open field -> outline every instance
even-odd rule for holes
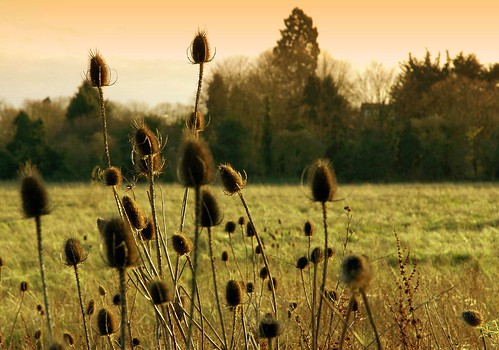
[[[338,283],[341,259],[351,253],[366,254],[372,262],[374,277],[367,292],[382,342],[388,348],[402,347],[397,324],[399,308],[405,297],[398,287],[402,283],[394,231],[399,236],[401,247],[408,249],[417,260],[416,268],[419,285],[413,292],[414,318],[420,321],[421,348],[450,348],[474,349],[482,345],[477,331],[464,323],[460,316],[462,311],[469,309],[479,310],[487,322],[499,318],[499,184],[409,184],[367,185],[340,185],[337,197],[343,200],[328,203],[329,242],[337,251],[329,264],[327,289],[336,290],[349,301],[344,286]],[[56,333],[60,336],[67,331],[76,336],[77,348],[83,348],[84,343],[73,269],[64,265],[62,258],[64,241],[71,236],[79,238],[90,255],[80,268],[84,300],[94,299],[99,307],[112,304],[111,298],[118,292],[117,275],[104,261],[103,242],[96,225],[97,217],[109,218],[118,215],[111,190],[100,184],[47,184],[53,213],[42,217],[45,262]],[[284,324],[280,348],[307,348],[298,320],[287,315],[288,303],[295,302],[299,305],[295,312],[307,326],[306,303],[299,272],[295,266],[298,258],[307,254],[308,240],[303,234],[304,223],[308,220],[316,227],[317,233],[311,237],[311,248],[324,246],[321,205],[311,201],[308,188],[291,185],[249,185],[243,192],[266,248],[272,270],[278,282],[277,294],[278,312]],[[31,344],[35,331],[44,327],[43,318],[37,313],[36,306],[43,303],[37,256],[34,220],[22,218],[18,184],[6,183],[1,185],[2,199],[0,206],[0,255],[5,265],[1,270],[0,299],[0,330],[5,338],[9,337],[20,299],[19,283],[27,280],[31,286],[24,301],[14,333],[17,344]],[[224,233],[224,223],[229,220],[237,221],[245,212],[237,196],[225,197],[220,186],[212,186],[224,213],[223,223],[213,229],[217,271],[220,282],[219,293],[223,298],[226,281],[239,275],[232,256],[226,264],[219,260],[222,251],[231,251],[228,233]],[[178,231],[183,190],[179,185],[162,185],[157,187],[157,204],[160,210],[161,229],[169,237]],[[154,336],[154,312],[147,316],[148,304],[132,283],[128,283],[133,332],[146,349],[152,347]],[[199,284],[205,286],[201,293],[212,317],[216,318],[205,231],[201,235]],[[236,231],[232,238],[243,276],[250,264],[245,255],[253,242]],[[374,338],[366,314],[361,311],[352,327],[367,344]],[[185,234],[193,240],[194,216],[191,194],[187,211]],[[147,213],[148,204],[145,185],[138,185],[134,190],[139,204]],[[258,310],[264,314],[270,307],[269,293],[264,291]],[[256,320],[262,316],[248,313],[248,328],[257,328]],[[342,326],[334,321],[330,327],[337,338]],[[498,345],[498,334],[492,334],[487,343]],[[308,269],[305,273],[307,289],[311,286],[310,273]],[[109,292],[105,297],[99,295],[99,284]],[[417,329],[409,327],[407,337],[411,340]],[[411,258],[406,267],[409,274],[414,266]],[[351,348],[362,348],[350,338]],[[131,191],[120,190],[120,195],[132,195]],[[189,272],[183,277],[188,290]],[[262,282],[255,280],[258,291]],[[231,314],[227,311],[227,320],[231,320]]]

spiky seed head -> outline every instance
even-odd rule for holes
[[[227,262],[229,259],[229,255],[227,251],[223,251],[221,256],[221,260],[224,262]]]
[[[255,248],[255,253],[258,255],[262,254],[262,247],[261,245],[257,245]]]
[[[145,241],[150,241],[154,239],[155,239],[155,230],[154,221],[151,219],[153,218],[150,218],[146,220],[145,226],[140,233],[140,238],[144,240]]]
[[[104,172],[104,183],[108,186],[119,186],[122,182],[123,178],[122,174],[121,169],[115,166],[112,166],[107,168]]]
[[[66,332],[63,334],[63,338],[66,344],[70,346],[73,346],[75,342],[74,338],[70,333]]]
[[[259,328],[259,334],[261,338],[268,338],[266,339],[274,338],[280,335],[281,331],[281,325],[279,321],[270,313],[267,313],[264,318],[260,321]]]
[[[99,295],[104,296],[102,297],[106,296],[107,292],[105,288],[101,285],[98,286]]]
[[[244,226],[246,223],[247,222],[245,217],[243,216],[242,216],[238,219],[238,223],[240,226]]]
[[[235,280],[231,280],[227,283],[226,288],[226,293],[225,293],[227,305],[233,307],[237,306],[241,304],[243,299],[243,291],[242,286],[240,282]]]
[[[91,299],[88,303],[86,310],[86,315],[90,316],[94,314],[95,310],[95,300],[93,299]]]
[[[267,282],[267,287],[269,291],[272,291],[272,287],[273,287],[275,291],[276,290],[278,286],[278,283],[276,278],[274,277],[273,276],[271,281],[270,278]]]
[[[267,267],[263,266],[265,267],[262,267],[259,273],[260,278],[263,280],[264,280],[269,276],[269,272],[267,268]]]
[[[222,218],[222,213],[219,205],[215,197],[212,192],[204,188],[201,192],[201,208],[200,223],[202,227],[212,227],[218,225],[222,222],[223,216]]]
[[[246,182],[243,178],[240,173],[233,169],[233,167],[229,164],[220,164],[219,167],[220,177],[226,194],[231,195],[238,193],[243,189],[246,184]]]
[[[327,259],[329,259],[333,257],[335,253],[335,252],[334,248],[330,247],[329,246],[325,252],[325,255]]]
[[[19,169],[19,173],[21,180],[21,196],[24,215],[27,218],[39,217],[50,213],[49,204],[49,200],[47,191],[41,176],[34,165],[33,167],[29,161]]]
[[[305,269],[308,265],[308,258],[305,256],[301,256],[297,261],[297,265],[296,263],[297,268],[301,270]]]
[[[323,159],[319,159],[313,163],[311,168],[310,175],[310,180],[312,192],[312,196],[314,201],[324,203],[330,201],[333,199],[337,189],[336,177],[330,162]]]
[[[39,340],[43,339],[43,331],[41,329],[37,329],[39,330],[36,330],[34,334],[34,338],[37,340]]]
[[[192,249],[193,248],[191,240],[187,237],[183,235],[177,234],[176,235],[172,235],[172,245],[176,253],[181,256],[189,253]]]
[[[152,300],[155,305],[159,305],[167,303],[173,301],[173,293],[172,289],[168,286],[166,282],[161,280],[153,280],[148,285],[148,289],[151,296]]]
[[[139,338],[133,337],[132,340],[132,345],[133,347],[137,347],[140,346],[140,342]]]
[[[82,246],[80,242],[77,238],[68,238],[64,244],[65,262],[68,266],[75,266],[81,263],[86,259],[86,255]]]
[[[121,304],[121,295],[118,293],[114,295],[112,301],[113,305],[118,306],[122,305]]]
[[[98,312],[97,317],[97,323],[98,333],[102,336],[110,335],[116,333],[118,329],[118,320],[114,313],[108,308],[103,308]]]
[[[154,154],[148,157],[147,159],[140,156],[136,153],[134,153],[134,164],[138,175],[140,176],[149,177],[149,165],[152,164],[152,171],[155,176],[162,173],[165,162],[161,154]]]
[[[211,56],[211,52],[208,41],[206,32],[198,30],[191,44],[190,49],[190,55],[189,60],[194,64],[198,64],[210,62],[212,58]]]
[[[129,225],[120,218],[114,218],[105,222],[103,233],[107,256],[107,262],[112,268],[122,269],[133,266],[137,263],[139,255],[138,250],[132,235]]]
[[[329,290],[331,291],[325,290],[325,294],[329,299],[330,301],[335,302],[337,299],[338,301],[338,295],[336,291],[334,290]]]
[[[155,133],[151,131],[148,125],[143,120],[139,121],[136,120],[132,123],[133,129],[132,137],[134,150],[139,156],[141,158],[158,154],[160,150],[160,143]]]
[[[203,114],[199,111],[198,110],[195,114],[193,110],[190,115],[188,117],[186,123],[187,128],[193,131],[200,131],[204,130],[205,124],[205,122]]]
[[[304,232],[305,236],[309,237],[314,235],[315,231],[315,229],[311,222],[309,221],[307,221],[304,225]]]
[[[461,315],[466,324],[467,324],[472,327],[478,327],[482,325],[484,321],[484,319],[480,312],[479,312],[475,310],[465,310],[467,311],[463,311]]]
[[[322,262],[324,257],[323,255],[323,251],[321,248],[317,247],[311,252],[311,254],[310,259],[313,264],[318,264]]]
[[[236,223],[233,221],[227,221],[225,227],[225,232],[228,232],[226,233],[231,234],[235,232],[236,227]]]
[[[29,290],[29,283],[26,281],[22,281],[20,284],[20,291],[24,293],[25,292]]]
[[[214,168],[212,155],[208,146],[204,140],[200,138],[196,138],[192,136],[188,136],[183,141],[180,147],[179,155],[178,172],[179,180],[185,187],[195,187],[204,185],[210,183],[213,179]]]
[[[123,206],[124,209],[132,226],[136,229],[139,230],[143,229],[146,225],[146,219],[143,214],[138,204],[134,199],[129,196],[124,196],[122,200]]]
[[[43,306],[41,304],[37,304],[36,309],[39,313],[43,310]]]
[[[106,86],[110,85],[110,70],[108,66],[103,58],[98,51],[90,51],[89,57],[90,59],[89,65],[89,69],[87,75],[87,79],[88,83],[94,87],[99,87]]]
[[[246,224],[246,236],[249,237],[254,237],[256,233],[256,231],[253,224],[252,223],[248,221]]]
[[[249,293],[253,293],[254,291],[254,284],[252,282],[248,282],[246,285],[246,292]]]
[[[371,267],[369,261],[367,257],[363,255],[352,255],[345,258],[342,263],[341,268],[341,280],[348,286],[352,289],[358,289],[356,288],[364,289],[368,286],[370,281],[372,277]]]

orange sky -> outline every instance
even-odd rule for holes
[[[119,74],[119,81],[109,92],[108,96],[124,102],[131,100],[143,101],[151,105],[161,102],[191,102],[197,70],[186,63],[185,51],[197,28],[206,29],[217,52],[216,62],[235,55],[255,56],[274,45],[279,38],[279,30],[284,27],[283,20],[296,5],[312,18],[318,29],[320,48],[337,59],[350,61],[354,68],[361,69],[373,60],[394,68],[412,52],[417,57],[422,57],[427,49],[434,54],[448,50],[452,56],[461,51],[475,53],[482,63],[499,62],[499,2],[490,0],[460,1],[421,0],[417,4],[407,1],[327,0],[289,1],[285,0],[219,1],[123,0],[119,1],[89,0],[0,0],[0,99],[17,105],[25,98],[42,98],[46,96],[71,96],[81,81],[81,74],[86,69],[88,50],[98,48]]]

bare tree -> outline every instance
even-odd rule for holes
[[[360,104],[365,102],[369,103],[386,104],[390,102],[390,92],[392,87],[395,82],[396,75],[395,72],[395,68],[390,69],[386,68],[379,62],[373,61],[365,69],[363,73],[358,75],[356,81],[356,102]]]

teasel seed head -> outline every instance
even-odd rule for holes
[[[177,234],[176,235],[172,235],[172,245],[176,253],[181,256],[187,254],[192,250],[193,246],[191,240],[187,237],[183,235]]]
[[[221,260],[224,262],[227,262],[229,259],[229,255],[227,251],[223,251],[221,256]]]
[[[193,110],[188,117],[186,121],[186,126],[189,130],[194,131],[203,131],[205,126],[205,124],[204,115],[199,111],[198,110],[195,114]]]
[[[90,316],[94,314],[95,310],[95,301],[94,299],[90,299],[90,301],[89,301],[85,312],[87,316]]]
[[[262,267],[259,273],[260,278],[263,280],[265,280],[269,275],[269,273],[267,267],[263,266],[265,267]]]
[[[257,245],[255,248],[255,254],[259,255],[262,254],[262,247],[261,245]]]
[[[297,261],[297,265],[296,263],[297,268],[301,270],[305,269],[308,265],[308,258],[305,256],[301,256]]]
[[[121,295],[118,293],[114,295],[112,301],[113,305],[118,306],[122,305],[121,304]]]
[[[233,221],[227,221],[225,227],[225,232],[228,232],[226,233],[231,234],[235,232],[236,227],[236,223]]]
[[[309,237],[314,235],[315,233],[315,229],[311,222],[309,221],[307,221],[304,226],[304,232],[305,236]]]
[[[322,262],[324,257],[323,255],[323,251],[321,248],[317,247],[311,252],[311,254],[310,259],[313,264],[318,264]]]
[[[87,81],[91,86],[95,87],[99,87],[106,86],[110,85],[110,71],[109,67],[98,51],[90,51],[89,56],[90,56],[89,69],[87,73]]]
[[[152,155],[147,159],[140,156],[136,153],[134,153],[133,160],[134,165],[138,175],[140,176],[149,177],[149,163],[152,163],[152,171],[154,176],[161,174],[163,170],[165,164],[164,160],[160,153]]]
[[[138,230],[142,230],[146,225],[146,219],[143,214],[137,202],[132,198],[128,196],[124,196],[122,200],[123,206],[124,209],[132,226]]]
[[[254,237],[256,233],[256,231],[253,224],[252,223],[248,221],[246,224],[246,236],[249,237]]]
[[[63,338],[66,344],[70,346],[73,346],[75,342],[74,338],[70,333],[66,332],[63,334]]]
[[[108,186],[115,186],[117,187],[121,185],[123,178],[122,174],[121,169],[115,166],[112,166],[107,168],[104,172],[104,183]]]
[[[68,266],[75,266],[81,263],[86,260],[86,254],[80,242],[77,238],[68,238],[64,244],[65,262]]]
[[[272,285],[275,291],[276,289],[277,291],[278,284],[277,279],[274,277],[272,277],[272,280],[267,280],[267,287],[269,291],[272,291]]]
[[[231,280],[227,283],[226,288],[226,302],[228,306],[235,307],[241,304],[243,300],[243,291],[242,287],[241,282],[235,280]]]
[[[140,342],[139,338],[133,337],[132,340],[132,347],[136,347],[140,346]]]
[[[39,329],[35,331],[34,336],[35,340],[39,341],[39,340],[43,339],[43,333],[41,329]]]
[[[363,255],[352,255],[345,258],[342,263],[341,268],[341,280],[348,286],[352,289],[358,289],[356,288],[364,289],[368,286],[370,281],[372,277],[371,267],[369,261],[367,257]]]
[[[173,301],[173,292],[171,288],[167,284],[167,283],[161,280],[156,280],[149,282],[148,287],[149,292],[154,305],[159,305],[167,303]]]
[[[465,310],[467,311],[463,311],[461,315],[466,324],[467,324],[472,327],[479,327],[483,324],[484,320],[484,319],[480,312],[479,312],[475,310]]]
[[[133,130],[132,134],[132,138],[133,148],[136,154],[141,158],[158,154],[160,150],[160,142],[156,134],[150,130],[149,126],[142,120],[134,120],[132,123]]]
[[[146,220],[145,227],[141,230],[140,234],[140,238],[144,240],[145,241],[150,241],[154,239],[155,239],[155,227],[154,222],[152,218],[150,218]]]
[[[359,300],[355,297],[354,298],[352,301],[352,311],[354,312],[358,312],[360,308],[360,304]]]
[[[249,293],[253,293],[254,291],[254,284],[252,282],[248,282],[246,285],[246,292]]]
[[[218,225],[222,222],[223,216],[222,218],[222,213],[218,203],[214,195],[208,189],[203,189],[201,192],[201,208],[200,223],[202,227],[212,227]]]
[[[274,338],[279,336],[281,332],[281,325],[279,321],[270,313],[267,313],[264,318],[260,321],[259,328],[259,334],[261,338],[268,338],[266,339]]]
[[[20,284],[20,291],[23,292],[23,293],[28,291],[29,289],[29,283],[26,281],[22,281]]]
[[[204,185],[210,183],[213,179],[213,158],[210,150],[205,141],[200,138],[196,138],[192,136],[188,136],[183,141],[180,147],[178,166],[178,176],[181,183],[187,187],[195,187]]]
[[[21,180],[21,196],[24,215],[27,218],[39,217],[50,213],[48,194],[42,179],[35,166],[32,166],[29,161],[19,169],[19,173]]]
[[[243,216],[242,216],[238,219],[238,223],[240,226],[244,226],[245,225],[247,221],[245,217]]]
[[[333,257],[335,253],[335,252],[334,248],[330,247],[329,246],[325,252],[325,255],[327,259],[329,259]]]
[[[189,51],[189,59],[192,64],[199,64],[206,63],[210,62],[213,58],[209,45],[206,32],[198,30],[190,46]]]
[[[107,262],[110,267],[122,269],[133,266],[137,263],[139,255],[138,250],[132,235],[129,224],[124,222],[121,218],[114,218],[105,222],[103,233],[107,256]]]
[[[106,289],[101,285],[98,286],[99,295],[105,297],[107,293]]]
[[[98,333],[102,336],[110,335],[116,333],[118,329],[118,323],[119,325],[118,319],[115,315],[111,310],[107,308],[103,308],[98,312],[97,317],[97,323]]]
[[[338,295],[336,291],[334,290],[330,290],[332,291],[324,290],[325,294],[329,299],[330,301],[334,302],[338,300]]]
[[[233,169],[233,167],[229,164],[220,164],[219,167],[220,177],[222,181],[224,188],[224,192],[228,195],[232,195],[240,192],[245,186],[247,182],[243,178],[240,173]]]
[[[329,161],[323,159],[319,159],[313,163],[311,168],[310,175],[310,180],[312,192],[312,196],[314,201],[324,203],[332,200],[336,193],[337,187],[336,177],[331,165]]]

